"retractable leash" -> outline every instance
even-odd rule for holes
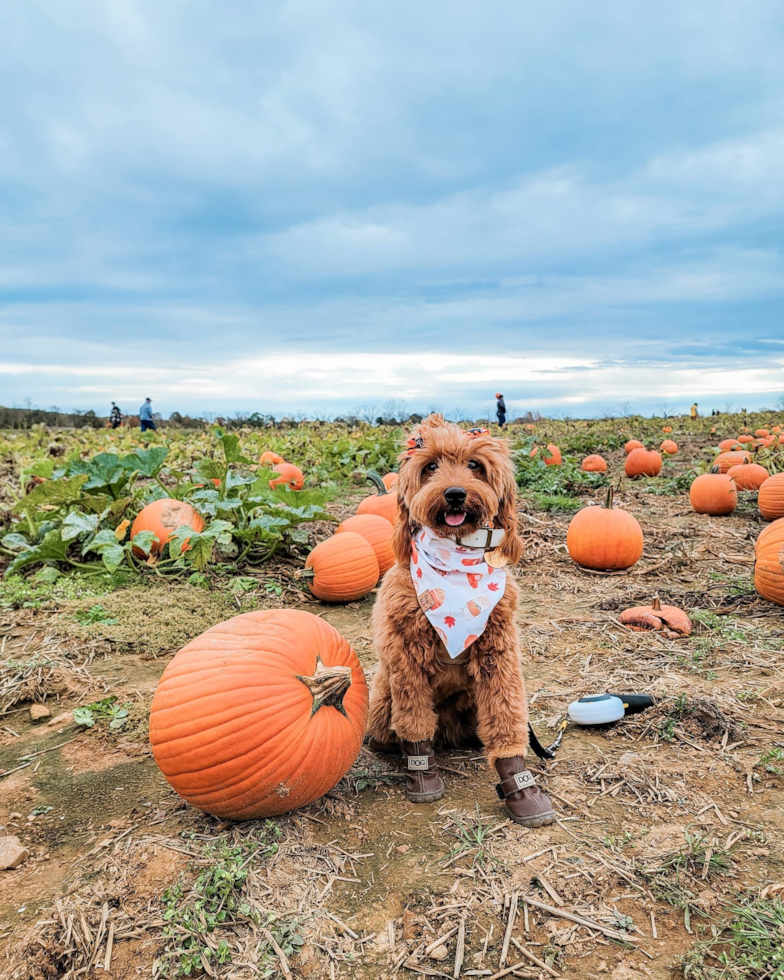
[[[564,733],[570,721],[583,726],[610,724],[619,720],[627,714],[636,714],[654,705],[654,700],[650,695],[630,694],[602,694],[583,697],[571,703],[567,710],[567,718],[561,723],[559,733],[555,740],[547,747],[542,746],[529,723],[529,746],[540,759],[553,759],[557,750],[561,745]]]

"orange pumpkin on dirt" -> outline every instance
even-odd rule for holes
[[[284,486],[288,486],[293,490],[298,491],[302,489],[304,485],[304,476],[301,470],[293,464],[282,462],[276,464],[272,467],[273,471],[279,474],[279,476],[269,481],[270,488],[275,488]]]
[[[720,450],[725,451],[740,449],[741,445],[736,438],[730,438],[719,441],[718,447]]]
[[[395,472],[391,472],[386,474],[382,477],[382,481],[384,485],[388,491],[397,485],[399,480],[399,475]]]
[[[753,444],[755,441],[754,437],[748,434],[741,434],[738,438],[738,442],[742,444]]]
[[[689,491],[690,503],[696,513],[722,516],[732,513],[736,507],[738,501],[736,484],[730,476],[718,472],[699,475],[692,483]]]
[[[759,438],[764,438],[770,436],[770,431],[766,428],[760,428],[754,431],[755,436]]]
[[[582,462],[581,467],[583,471],[590,472],[607,472],[607,463],[601,455],[597,454],[593,454],[586,457]]]
[[[675,455],[678,451],[678,447],[676,443],[672,440],[667,439],[663,441],[660,446],[660,451],[668,455]]]
[[[368,514],[359,514],[349,518],[340,524],[336,530],[336,534],[349,532],[359,534],[371,545],[377,559],[381,576],[394,565],[395,559],[392,544],[393,525],[386,519],[378,515]]]
[[[270,466],[286,462],[283,457],[273,451],[266,451],[261,454],[259,461],[261,465]]]
[[[757,491],[769,477],[768,471],[759,464],[752,463],[735,465],[728,470],[727,475],[735,481],[736,485],[739,490],[751,491]]]
[[[718,468],[718,472],[722,473],[726,473],[734,466],[751,462],[751,455],[745,451],[721,452],[716,458],[714,462],[714,468]]]
[[[658,451],[641,448],[632,450],[626,458],[624,470],[627,476],[633,478],[640,476],[645,476],[652,477],[657,475],[661,472],[662,466],[662,457]]]
[[[691,634],[692,626],[690,619],[682,609],[661,603],[657,596],[649,606],[642,606],[630,608],[621,613],[619,620],[622,624],[637,632],[654,631],[663,632],[672,636],[687,637]]]
[[[347,531],[319,543],[307,557],[305,569],[299,576],[306,580],[313,595],[325,602],[339,603],[353,601],[361,598],[374,588],[380,577],[380,567],[373,548],[362,535]]]
[[[152,531],[158,539],[151,544],[150,554],[159,556],[175,529],[187,525],[199,534],[204,529],[204,521],[198,512],[188,503],[170,498],[161,498],[145,506],[136,517],[131,528],[131,541],[140,531]],[[140,548],[134,547],[132,552],[138,557],[145,558],[146,556]],[[187,539],[183,544],[182,551],[187,550],[188,544]]]
[[[155,760],[171,787],[191,805],[221,818],[239,820],[272,817],[306,805],[330,790],[347,772],[361,749],[368,709],[368,691],[362,667],[350,645],[336,629],[320,618],[300,610],[266,610],[246,613],[212,627],[185,646],[165,668],[151,705],[149,732]]]
[[[559,447],[553,444],[548,444],[546,448],[546,453],[544,456],[544,461],[546,465],[562,465],[562,456]],[[536,446],[530,451],[530,457],[535,457],[538,453],[540,447]]]
[[[363,499],[357,509],[357,514],[374,514],[385,518],[393,524],[397,518],[398,508],[397,489],[393,486],[390,490],[385,486],[382,478],[374,472],[369,471],[367,477],[376,487],[377,492]]]
[[[761,515],[768,521],[774,521],[784,517],[784,473],[779,473],[768,477],[760,488],[758,496],[758,504]]]
[[[604,507],[588,506],[579,511],[570,522],[567,533],[567,548],[570,555],[577,564],[590,569],[603,571],[625,569],[634,565],[641,557],[644,545],[642,529],[636,519],[628,511],[613,509],[614,492],[612,486],[608,491]]]
[[[632,439],[627,441],[624,447],[624,451],[627,456],[633,451],[637,449],[644,449],[645,447],[643,443],[638,440]]]
[[[784,517],[774,521],[760,533],[755,546],[755,556],[754,577],[755,587],[760,596],[778,605],[784,605]]]

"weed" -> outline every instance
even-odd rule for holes
[[[581,499],[560,494],[552,495],[539,492],[532,492],[528,498],[534,505],[537,509],[550,512],[563,512],[570,513],[581,509],[584,503]]]
[[[784,775],[784,769],[775,763],[780,763],[784,764],[784,750],[777,747],[769,750],[761,755],[757,765],[764,767],[764,771],[771,774],[780,775]]]
[[[759,898],[748,898],[730,909],[730,916],[717,927],[712,928],[713,936],[710,940],[698,942],[682,959],[683,976],[691,980],[757,980],[761,978],[779,978],[784,976],[784,904],[779,900],[766,900]]]
[[[97,721],[108,721],[110,729],[115,730],[122,728],[127,722],[129,704],[121,705],[117,704],[117,696],[113,695],[88,705],[75,708],[73,712],[74,723],[87,727],[93,727]]]
[[[733,641],[748,642],[748,632],[737,625],[729,617],[719,616],[708,610],[694,609],[691,615],[692,622],[699,624],[711,633],[725,641]]]
[[[484,868],[490,862],[499,862],[491,853],[488,848],[496,828],[489,821],[485,824],[477,805],[475,814],[462,820],[455,815],[451,814],[451,819],[455,826],[454,832],[459,844],[449,852],[444,861],[455,861],[466,855],[472,856],[472,865]]]
[[[74,619],[84,625],[102,623],[108,625],[116,624],[118,620],[109,614],[100,603],[98,603],[85,610],[79,610],[74,614]]]

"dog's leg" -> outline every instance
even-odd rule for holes
[[[386,663],[380,662],[374,674],[371,688],[367,731],[369,746],[373,751],[388,752],[399,752],[399,746],[391,726],[392,698]]]

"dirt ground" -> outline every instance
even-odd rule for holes
[[[267,920],[227,925],[232,962],[206,961],[206,975],[230,979],[259,976],[385,978],[410,976],[671,978],[683,976],[682,957],[726,917],[738,897],[784,882],[784,763],[774,753],[784,745],[784,634],[781,610],[757,598],[751,579],[753,543],[762,525],[750,496],[726,519],[694,515],[685,496],[657,495],[624,480],[616,499],[642,522],[646,545],[642,560],[626,574],[593,574],[576,568],[565,550],[568,515],[520,509],[527,553],[517,570],[522,596],[519,619],[533,726],[544,744],[553,739],[572,699],[602,691],[655,694],[656,707],[603,729],[569,725],[555,762],[531,764],[556,806],[559,820],[550,827],[528,831],[506,820],[481,751],[442,755],[448,793],[438,804],[409,805],[398,762],[364,749],[349,775],[321,801],[277,821],[277,854],[250,863],[246,890]],[[0,611],[2,661],[42,658],[26,697],[0,716],[0,825],[23,840],[31,857],[17,870],[0,872],[0,976],[15,980],[163,975],[164,892],[182,881],[186,892],[217,847],[255,847],[271,829],[256,822],[234,826],[193,810],[174,795],[158,771],[147,743],[146,716],[158,677],[183,641],[233,613],[273,605],[294,605],[323,616],[350,640],[370,677],[374,667],[370,614],[374,597],[343,607],[323,606],[294,586],[291,563],[263,569],[259,590],[238,600],[174,586],[134,587],[99,600],[115,624],[77,625],[70,609]],[[617,621],[621,610],[656,596],[691,613],[695,632],[687,639],[631,632]],[[129,722],[114,734],[103,723],[87,729],[74,723],[69,711],[110,694],[129,706]],[[32,723],[30,701],[46,702],[52,717]],[[288,955],[271,933],[292,937]]]

